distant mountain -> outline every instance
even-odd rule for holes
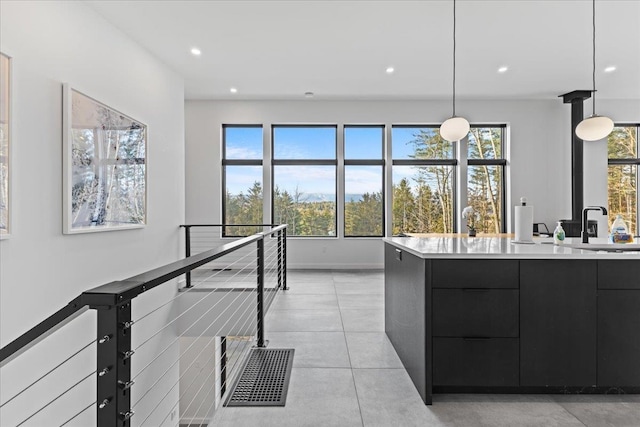
[[[335,194],[323,193],[304,193],[301,197],[301,202],[306,202],[310,203],[321,202],[335,201]],[[346,202],[360,202],[363,198],[363,194],[347,193],[345,196]]]

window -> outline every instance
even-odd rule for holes
[[[393,180],[392,209],[392,235],[407,233],[449,233],[455,231],[454,216],[454,169],[457,164],[453,143],[446,141],[439,136],[438,127],[432,126],[417,127],[413,126],[392,126],[392,172]]]
[[[640,159],[638,147],[638,136],[640,125],[617,125],[608,137],[608,198],[609,220],[613,221],[617,215],[621,215],[633,235],[638,235],[639,231],[638,204],[638,169],[640,165]]]
[[[288,236],[336,236],[336,212],[337,130],[336,126],[310,126],[278,125],[272,127],[273,161],[273,191],[272,214],[273,222],[279,224],[288,223]]]
[[[487,233],[500,233],[505,232],[504,214],[505,208],[504,168],[506,164],[503,151],[504,131],[506,126],[490,126],[474,125],[470,130],[467,140],[467,195],[468,205],[473,207],[480,217],[476,224],[477,231]]]
[[[383,172],[384,162],[383,158],[384,136],[384,126],[364,126],[346,125],[344,129],[344,231],[345,237],[383,237],[384,227],[384,213]]]
[[[224,224],[239,224],[246,225],[263,223],[263,174],[262,170],[263,158],[263,140],[262,129],[260,125],[231,126],[225,125],[223,129],[223,187],[225,192],[222,217]],[[255,227],[243,227],[224,227],[222,236],[245,236],[255,233]]]

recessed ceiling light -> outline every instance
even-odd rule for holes
[[[500,73],[506,73],[504,72],[508,71],[508,67],[506,66],[502,66],[496,70]]]
[[[386,72],[387,74],[391,74],[394,73],[395,70],[393,66],[392,68],[391,66],[386,68]]]
[[[233,87],[231,89],[230,87],[230,92],[233,93],[237,93],[238,89],[237,91],[237,88]]]
[[[201,51],[199,48],[195,47],[194,46],[191,50],[191,53],[196,56],[200,56],[202,52]]]
[[[308,91],[304,93],[304,96],[307,98],[312,98],[314,95],[314,93],[310,91]]]
[[[615,66],[609,66],[604,69],[604,71],[608,73],[615,71],[618,68]]]

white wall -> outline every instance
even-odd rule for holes
[[[130,276],[175,260],[181,256],[179,224],[184,222],[184,87],[182,79],[81,2],[71,1],[13,2],[3,1],[0,7],[0,50],[13,57],[13,91],[12,176],[13,182],[12,237],[0,242],[0,342],[3,346],[64,305],[86,289]],[[62,86],[63,82],[148,125],[148,224],[144,229],[72,235],[62,235]],[[78,349],[94,331],[95,319],[89,319],[82,327],[89,332],[86,337],[72,335],[53,343],[54,348]],[[18,370],[9,364],[2,371],[3,398],[7,398],[8,378]],[[148,296],[158,302],[175,294],[175,285],[164,291],[158,291]],[[10,425],[11,408],[2,409],[0,425]],[[58,418],[43,414],[39,425],[57,422]],[[54,410],[60,419],[71,410],[81,408],[77,406]],[[148,320],[147,328],[156,327],[166,319]],[[77,376],[91,366],[75,369]],[[88,425],[84,419],[77,419],[78,425]],[[94,387],[86,392],[95,395]],[[136,415],[134,423],[143,421]],[[177,368],[172,377],[177,380]]]
[[[442,122],[450,112],[450,103],[446,101],[408,101],[402,102],[380,101],[257,101],[253,102],[233,101],[187,101],[185,109],[186,137],[186,222],[205,222],[218,223],[221,219],[221,184],[220,149],[222,124],[262,124],[268,128],[271,124],[286,123],[384,124],[428,124]],[[571,218],[570,173],[570,107],[555,99],[551,101],[458,101],[458,114],[465,116],[473,123],[506,123],[510,126],[509,171],[511,177],[507,200],[511,212],[521,196],[526,196],[535,209],[534,222],[545,222],[551,227],[558,218]],[[296,238],[289,241],[289,268],[354,268],[383,267],[382,242],[378,239],[310,239]]]

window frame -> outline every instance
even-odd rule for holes
[[[620,158],[609,158],[607,153],[607,178],[609,175],[609,166],[636,166],[636,215],[635,222],[636,238],[640,233],[640,157],[640,123],[615,123],[613,127],[631,127],[636,129],[636,157]],[[607,207],[609,207],[609,186],[607,181]]]
[[[338,190],[339,186],[338,181],[338,124],[271,124],[270,129],[270,151],[271,155],[270,176],[271,185],[270,194],[271,201],[270,205],[270,219],[272,224],[275,224],[275,189],[276,185],[275,178],[275,166],[334,166],[335,186],[334,190],[335,198],[334,218],[333,221],[335,233],[333,236],[329,235],[304,235],[304,236],[287,233],[287,238],[306,239],[304,238],[316,239],[320,238],[333,239],[338,239]],[[275,156],[275,140],[274,136],[276,128],[331,128],[335,130],[335,138],[334,147],[335,159],[277,159]]]
[[[440,124],[394,124],[390,125],[391,145],[389,152],[391,167],[391,175],[390,182],[392,190],[394,185],[393,178],[393,166],[452,166],[452,233],[457,232],[459,226],[457,217],[459,188],[457,175],[459,163],[458,157],[459,149],[459,145],[452,141],[452,157],[449,159],[393,159],[393,132],[394,128],[426,128],[435,129],[439,134]],[[389,205],[391,214],[390,223],[389,236],[394,236],[393,231],[393,189],[390,195]]]
[[[505,155],[506,144],[505,143],[507,124],[472,124],[470,128],[500,128],[501,130],[500,147],[501,157],[497,159],[468,159],[468,135],[464,137],[467,139],[467,153],[465,154],[467,162],[467,183],[469,178],[468,171],[468,166],[499,166],[501,169],[502,178],[501,193],[501,201],[500,205],[501,213],[501,221],[500,232],[505,234],[507,229],[506,224],[507,223],[506,218],[507,209],[506,200],[506,189],[507,185],[506,178],[506,171],[507,161]],[[468,202],[468,187],[467,190],[467,204]]]
[[[226,130],[229,128],[258,128],[263,132],[263,124],[222,124],[221,151],[221,175],[221,188],[222,192],[221,197],[221,224],[226,224],[226,195],[227,173],[227,166],[258,166],[263,167],[265,154],[263,150],[262,159],[226,159],[227,141],[227,134]],[[221,234],[222,238],[232,238],[245,237],[247,236],[232,235],[228,235],[226,231],[227,227],[222,227]],[[262,183],[263,195],[263,210],[264,208],[264,204],[265,182]]]
[[[383,238],[386,234],[386,191],[385,168],[386,164],[385,157],[386,126],[382,124],[344,124],[342,128],[343,160],[342,168],[343,172],[343,182],[342,184],[343,190],[342,235],[345,239],[360,238]],[[381,233],[378,235],[346,235],[346,166],[381,166],[381,195],[382,199],[381,224]],[[380,159],[346,159],[346,139],[345,137],[347,128],[376,128],[381,130],[381,155]]]

